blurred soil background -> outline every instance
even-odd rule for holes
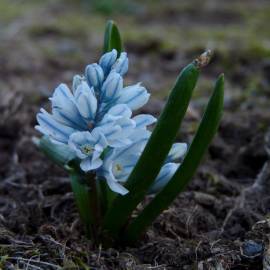
[[[270,0],[205,0],[166,0],[129,1],[119,0],[47,0],[0,0],[0,269],[92,269],[124,269],[128,270],[157,269],[238,269],[268,269],[270,251],[269,247],[270,223],[269,215],[270,205],[269,125],[270,119],[270,35],[269,27]],[[185,121],[179,133],[179,140],[190,142],[195,131],[218,74],[224,71],[226,80],[225,111],[219,131],[194,179],[187,189],[164,214],[155,221],[153,225],[135,247],[113,248],[95,247],[84,237],[66,173],[54,165],[36,149],[31,138],[38,135],[33,128],[36,122],[35,116],[41,106],[48,108],[48,98],[59,83],[64,82],[71,85],[73,75],[82,73],[87,64],[97,61],[101,53],[105,23],[107,19],[114,19],[119,26],[130,61],[130,68],[125,83],[129,84],[142,81],[152,94],[151,102],[142,110],[158,115],[180,70],[206,49],[214,50],[213,60],[203,70]]]

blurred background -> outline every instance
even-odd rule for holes
[[[222,71],[226,76],[226,106],[230,106],[236,109],[251,97],[269,94],[270,72],[270,35],[269,28],[270,2],[266,0],[208,0],[204,1],[194,0],[179,1],[175,0],[149,0],[145,1],[125,0],[24,0],[0,0],[0,93],[3,97],[0,107],[0,113],[6,103],[12,101],[11,92],[16,92],[25,102],[33,104],[40,103],[40,99],[49,95],[54,88],[61,82],[71,83],[74,73],[82,73],[86,64],[97,61],[101,53],[103,41],[103,33],[107,19],[114,19],[119,26],[125,46],[130,58],[130,70],[127,77],[126,84],[142,81],[153,94],[155,100],[162,100],[167,94],[181,68],[195,58],[206,49],[214,50],[214,56],[211,64],[204,70],[200,85],[195,94],[196,103],[203,104],[211,89],[213,79]],[[151,101],[156,106],[160,106],[159,101]]]

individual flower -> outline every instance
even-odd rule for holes
[[[136,126],[136,122],[131,119],[132,112],[127,105],[123,104],[119,104],[111,108],[104,116],[101,121],[97,124],[95,129],[104,134],[108,141],[108,144],[112,147],[121,147],[132,143],[129,137],[131,136],[134,131]]]
[[[85,131],[83,132],[76,132],[71,135],[69,139],[68,144],[72,150],[76,153],[77,157],[81,160],[80,165],[81,169],[86,172],[99,168],[102,164],[101,156],[104,150],[108,145],[106,140],[103,134],[94,131],[92,132]]]
[[[149,137],[148,133],[144,133],[145,137],[140,137],[136,142],[129,146],[121,148],[110,149],[105,156],[103,162],[102,166],[97,170],[97,175],[105,178],[111,190],[122,195],[128,194],[128,190],[122,185],[127,179],[129,175],[133,169],[135,165],[138,160],[143,148]]]

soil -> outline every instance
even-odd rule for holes
[[[63,9],[63,1],[28,3],[24,9],[17,10],[20,1],[0,3],[6,12],[1,24],[0,71],[0,269],[7,269],[171,269],[253,269],[270,269],[270,250],[269,246],[270,226],[270,159],[270,134],[268,130],[270,121],[269,99],[270,73],[270,53],[263,47],[254,49],[248,39],[252,39],[259,27],[263,32],[264,14],[270,7],[267,1],[234,1],[233,12],[230,8],[231,1],[209,1],[198,11],[195,7],[197,2],[171,1],[171,6],[158,9],[150,0],[146,5],[139,1],[132,15],[115,13],[109,14],[123,25],[123,35],[127,38],[126,47],[130,57],[130,73],[127,78],[128,84],[141,80],[153,94],[151,101],[142,111],[158,115],[164,104],[164,99],[180,68],[196,57],[203,50],[203,46],[210,35],[217,46],[222,38],[226,44],[217,50],[211,64],[203,71],[202,78],[179,134],[179,140],[190,142],[194,133],[212,87],[212,82],[219,72],[224,71],[226,78],[226,92],[223,118],[216,136],[200,167],[186,191],[179,195],[173,204],[156,220],[135,247],[96,247],[85,238],[75,205],[68,176],[64,171],[50,162],[33,144],[32,138],[39,135],[33,128],[36,122],[35,116],[41,106],[48,107],[48,97],[56,85],[63,81],[70,84],[73,75],[82,72],[84,65],[97,59],[102,42],[102,30],[107,17],[98,9],[89,9],[92,16],[83,14],[91,22],[90,29],[84,28],[85,22],[62,23],[74,12],[83,12],[71,0]],[[182,33],[187,39],[185,45],[164,44],[166,40],[179,33],[165,35],[166,28],[174,31],[176,26],[193,28]],[[239,44],[233,34],[237,27],[246,29],[248,37]],[[248,29],[249,16],[254,11],[258,22],[252,31]],[[190,35],[202,26],[210,30],[204,41],[204,36]],[[229,27],[224,37],[214,36],[220,25]],[[152,30],[162,29],[154,35],[146,36],[146,40],[137,38]],[[258,42],[270,38],[265,34],[258,34]],[[41,23],[38,19],[41,14],[46,15],[47,21]],[[241,9],[243,2],[246,6],[246,15]],[[161,39],[158,33],[164,33]],[[180,18],[179,12],[185,15]],[[135,24],[133,19],[139,19]]]

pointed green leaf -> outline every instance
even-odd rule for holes
[[[209,102],[197,132],[194,138],[187,154],[183,162],[170,181],[161,192],[157,194],[155,198],[151,201],[134,221],[128,226],[125,237],[127,242],[135,242],[146,228],[146,227],[150,225],[157,216],[170,205],[180,192],[184,189],[191,179],[216,132],[221,118],[223,106],[224,84],[224,77],[222,74],[217,81],[213,94]]]
[[[143,199],[149,188],[158,174],[161,167],[176,137],[181,123],[186,111],[199,75],[199,69],[193,62],[183,69],[176,81],[175,85],[171,92],[170,96],[166,105],[148,142],[140,158],[128,179],[126,186],[129,191],[127,195],[123,196],[119,195],[115,198],[111,206],[104,219],[104,230],[111,234],[114,238],[119,232],[123,225],[124,226],[132,212]]]
[[[103,52],[105,53],[111,51],[112,49],[116,49],[118,53],[118,57],[121,52],[122,52],[123,48],[120,34],[118,29],[114,21],[111,20],[107,22],[105,30],[104,41],[104,45]]]

